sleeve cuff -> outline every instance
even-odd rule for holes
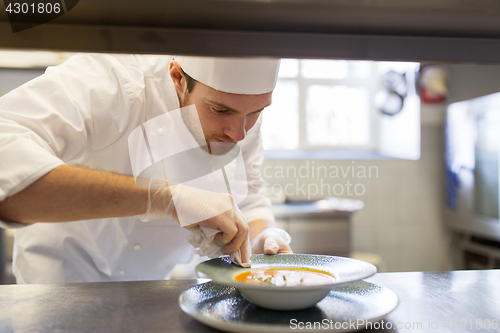
[[[36,143],[31,140],[20,137],[10,136],[5,139],[0,136],[0,166],[2,170],[2,175],[0,178],[0,201],[4,200],[9,197],[21,191],[46,174],[58,166],[65,164],[62,160],[42,148]]]

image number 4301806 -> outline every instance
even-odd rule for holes
[[[46,23],[59,17],[70,11],[72,9],[78,4],[79,0],[3,0],[5,5],[5,10],[7,14],[13,33],[25,30]]]

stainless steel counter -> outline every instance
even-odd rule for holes
[[[193,332],[200,333],[217,331],[201,324],[182,312],[178,304],[178,298],[182,291],[198,283],[198,280],[179,280],[175,281],[156,281],[42,285],[12,285],[0,286],[0,332],[121,332],[168,332],[172,333],[185,332]],[[400,305],[387,318],[397,330],[393,328],[392,332],[439,332],[448,331],[445,326],[448,320],[449,332],[463,332],[476,331],[475,327],[480,321],[484,325],[488,319],[491,327],[493,320],[500,322],[500,270],[479,271],[381,273],[367,280],[389,288],[397,293],[400,299]],[[460,329],[460,320],[466,324],[466,328]],[[483,332],[499,332],[491,328]]]
[[[314,202],[273,204],[272,209],[276,219],[277,225],[287,231],[292,238],[292,248],[295,253],[300,253],[319,254],[341,256],[350,256],[351,252],[350,232],[351,216],[355,210],[352,201],[347,205],[352,211],[345,210],[346,205],[343,206],[344,210],[325,207],[321,208],[316,201]]]
[[[319,208],[316,201],[311,202],[299,203],[293,203],[273,204],[272,207],[273,213],[276,219],[303,218],[309,219],[334,218],[349,218],[353,212],[351,211],[334,210],[324,209]]]

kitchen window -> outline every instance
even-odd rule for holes
[[[264,119],[262,127],[263,145],[268,158],[273,156],[288,151],[318,152],[323,150],[327,154],[331,154],[332,150],[353,151],[384,151],[388,142],[394,142],[394,135],[413,136],[419,141],[417,148],[414,139],[409,142],[415,152],[405,158],[418,159],[420,152],[419,140],[420,112],[420,102],[414,86],[406,90],[402,111],[396,115],[382,115],[376,102],[384,89],[383,80],[384,74],[391,72],[397,73],[408,82],[414,82],[415,74],[419,67],[419,63],[362,61],[297,59],[283,59],[280,69],[278,83],[273,95],[273,103],[263,114]],[[391,138],[384,138],[381,130],[392,126],[386,132]],[[409,118],[405,113],[414,113]],[[392,157],[403,157],[396,154]],[[418,136],[415,130],[417,125]],[[408,150],[397,148],[402,151]]]

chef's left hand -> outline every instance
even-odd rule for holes
[[[255,254],[279,254],[293,253],[289,245],[291,241],[291,237],[287,232],[282,229],[274,227],[272,227],[264,230],[252,240],[252,252]]]

